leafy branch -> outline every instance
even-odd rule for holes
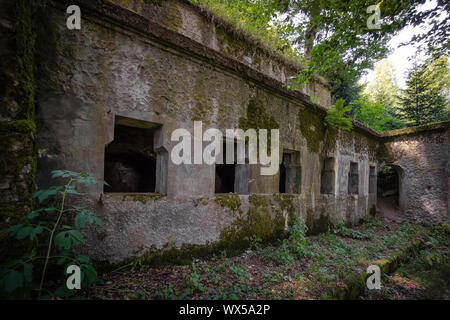
[[[28,240],[37,242],[48,239],[48,244],[45,251],[45,255],[37,255],[38,249],[36,245],[22,257],[9,262],[0,268],[0,290],[10,294],[20,288],[33,292],[37,291],[37,298],[43,298],[42,294],[45,290],[44,286],[50,261],[55,261],[56,265],[61,265],[68,262],[63,271],[66,271],[68,266],[74,264],[80,266],[82,285],[90,286],[98,281],[97,274],[88,257],[83,255],[72,256],[72,248],[84,244],[84,240],[81,230],[88,224],[96,224],[100,226],[102,222],[92,211],[80,206],[74,206],[70,208],[66,208],[67,199],[69,195],[80,195],[76,188],[80,185],[89,186],[99,183],[97,179],[89,174],[63,170],[52,171],[52,178],[64,179],[66,183],[35,192],[33,196],[41,205],[48,204],[48,206],[40,208],[29,213],[25,217],[23,223],[12,226],[7,230],[8,235],[19,240]],[[73,296],[75,292],[66,288],[65,283],[52,294],[59,297],[68,297]],[[39,276],[34,271],[43,259],[43,266]],[[74,222],[74,226],[61,224],[63,220]],[[59,252],[55,256],[51,253],[55,251]],[[70,214],[74,217],[70,221]],[[36,277],[40,279],[37,284]]]

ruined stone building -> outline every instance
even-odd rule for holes
[[[44,1],[44,5],[32,8],[29,1],[0,0],[1,111],[0,116],[0,209],[2,226],[31,208],[33,189],[51,186],[50,171],[58,169],[88,172],[108,182],[109,186],[96,186],[88,190],[81,200],[103,220],[103,226],[86,232],[88,253],[98,260],[116,263],[145,253],[150,259],[163,249],[180,248],[189,252],[239,247],[252,236],[270,240],[281,235],[297,214],[305,220],[310,232],[317,232],[338,221],[354,224],[377,211],[377,173],[387,166],[393,168],[397,177],[398,203],[401,214],[417,222],[435,223],[449,219],[449,123],[443,123],[381,135],[356,122],[352,131],[336,130],[325,126],[324,118],[332,103],[328,84],[317,76],[303,91],[289,91],[284,86],[300,67],[268,49],[262,44],[236,30],[220,19],[185,0],[152,1],[136,0],[112,0]],[[205,126],[220,129],[250,127],[280,130],[280,172],[275,176],[261,176],[258,165],[175,165],[169,160],[172,148],[171,133],[178,128],[192,129],[197,119]],[[66,24],[68,4],[80,5],[82,21],[81,30],[69,30]]]

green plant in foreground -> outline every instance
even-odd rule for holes
[[[205,290],[203,285],[200,281],[200,275],[198,272],[198,268],[195,263],[192,263],[192,268],[193,272],[190,274],[189,278],[185,279],[184,284],[185,290],[184,294],[184,298],[186,298],[189,296],[191,296],[197,292],[204,292],[204,289]]]
[[[310,250],[309,250],[306,238],[307,227],[303,220],[297,217],[295,222],[292,226],[289,231],[289,239],[291,250],[296,256],[300,258],[310,256],[311,254]]]
[[[368,233],[362,232],[346,227],[342,220],[340,221],[334,231],[335,234],[338,234],[344,237],[360,240],[364,240],[368,239],[369,240],[373,237]]]
[[[32,297],[47,298],[51,296],[62,297],[72,297],[77,291],[68,289],[65,282],[53,292],[44,286],[49,267],[55,268],[64,266],[64,276],[69,265],[77,265],[80,269],[82,287],[90,286],[98,281],[97,272],[90,262],[89,257],[81,254],[77,255],[73,254],[73,248],[85,243],[81,231],[88,224],[96,223],[101,226],[101,221],[92,211],[76,205],[66,209],[66,205],[69,195],[80,195],[76,187],[81,185],[90,186],[100,182],[89,174],[62,170],[52,171],[52,178],[59,178],[66,182],[62,185],[52,186],[48,189],[35,192],[33,196],[42,205],[47,205],[31,212],[24,217],[23,223],[12,226],[7,230],[8,235],[20,241],[30,240],[34,244],[28,253],[19,258],[4,264],[0,270],[0,291],[10,294],[20,289]],[[74,225],[64,224],[72,220]],[[44,291],[47,295],[43,296]]]

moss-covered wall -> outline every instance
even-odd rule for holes
[[[114,137],[114,116],[126,117],[159,124],[158,145],[170,153],[176,143],[169,140],[173,131],[181,127],[192,132],[194,120],[203,121],[203,132],[209,126],[223,130],[233,128],[280,129],[280,153],[293,152],[298,155],[298,194],[278,195],[280,175],[261,176],[258,165],[251,165],[248,190],[251,195],[215,195],[215,168],[211,165],[176,165],[170,160],[167,165],[167,192],[162,198],[133,195],[101,194],[101,188],[86,194],[85,205],[95,210],[105,223],[101,230],[86,234],[89,253],[97,259],[118,262],[146,251],[148,259],[156,259],[154,250],[213,243],[229,247],[241,247],[249,243],[245,239],[253,236],[269,240],[279,237],[293,214],[303,216],[312,232],[324,230],[329,222],[335,222],[340,218],[356,220],[368,213],[369,206],[366,202],[366,188],[361,187],[360,199],[356,202],[346,194],[340,195],[337,186],[335,194],[320,194],[322,164],[324,157],[336,157],[336,183],[347,180],[350,161],[360,160],[361,177],[368,175],[368,141],[358,132],[342,133],[324,126],[324,110],[310,103],[306,96],[288,92],[276,81],[266,81],[243,64],[203,46],[197,51],[199,44],[167,29],[152,25],[158,33],[151,36],[125,28],[85,8],[82,29],[78,32],[67,32],[64,8],[50,7],[41,19],[38,46],[38,123],[39,170],[37,179],[40,186],[49,184],[48,173],[53,169],[63,168],[76,171],[88,171],[99,177],[104,175],[104,150]],[[117,7],[113,8],[124,17],[126,23],[138,18],[134,12]],[[177,6],[183,18],[183,29],[190,13],[182,6]],[[362,177],[361,184],[367,183]]]
[[[34,120],[35,108],[34,98],[35,94],[34,66],[35,34],[33,30],[32,9],[32,0],[19,0],[17,1],[0,1],[0,18],[4,23],[0,24],[0,46],[2,47],[0,55],[0,97],[2,106],[0,112],[0,229],[4,230],[7,226],[20,220],[23,215],[33,207],[32,195],[35,187],[36,163],[35,147],[36,129]],[[0,257],[11,253],[10,246],[1,245]],[[4,232],[0,237],[3,244]]]

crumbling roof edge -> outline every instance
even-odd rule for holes
[[[220,68],[231,71],[243,77],[261,84],[265,87],[280,94],[291,98],[300,100],[306,107],[310,108],[314,111],[326,115],[327,109],[320,105],[311,101],[311,97],[297,90],[289,90],[284,87],[283,83],[255,69],[250,67],[239,61],[222,53],[212,49],[181,34],[166,28],[161,25],[149,20],[141,15],[114,4],[106,0],[77,0],[74,1],[90,11],[92,16],[96,16],[101,19],[106,19],[122,28],[127,27],[138,32],[149,36],[156,41],[174,48],[182,52],[187,52],[207,62],[214,62],[213,65]],[[379,133],[367,127],[358,121],[353,119],[354,129],[364,132],[376,138],[382,137]],[[58,1],[52,1],[56,8],[64,8],[64,4]],[[188,1],[186,0],[177,0],[180,1]]]
[[[230,23],[206,8],[200,7],[199,5],[195,4],[188,0],[174,0],[185,4],[192,8],[196,11],[208,21],[215,24],[218,27],[220,27],[233,34],[233,36],[259,48],[270,57],[284,64],[289,67],[292,67],[293,69],[300,70],[304,69],[304,66],[296,62],[291,60],[280,53],[270,48],[262,41],[236,27]],[[330,88],[328,81],[322,77],[318,75],[313,75],[313,79],[319,82],[328,88]]]
[[[427,131],[442,130],[450,128],[450,121],[444,121],[442,122],[438,122],[419,126],[400,129],[387,132],[383,133],[381,136],[382,138],[386,138],[399,136],[404,135],[410,135]]]

